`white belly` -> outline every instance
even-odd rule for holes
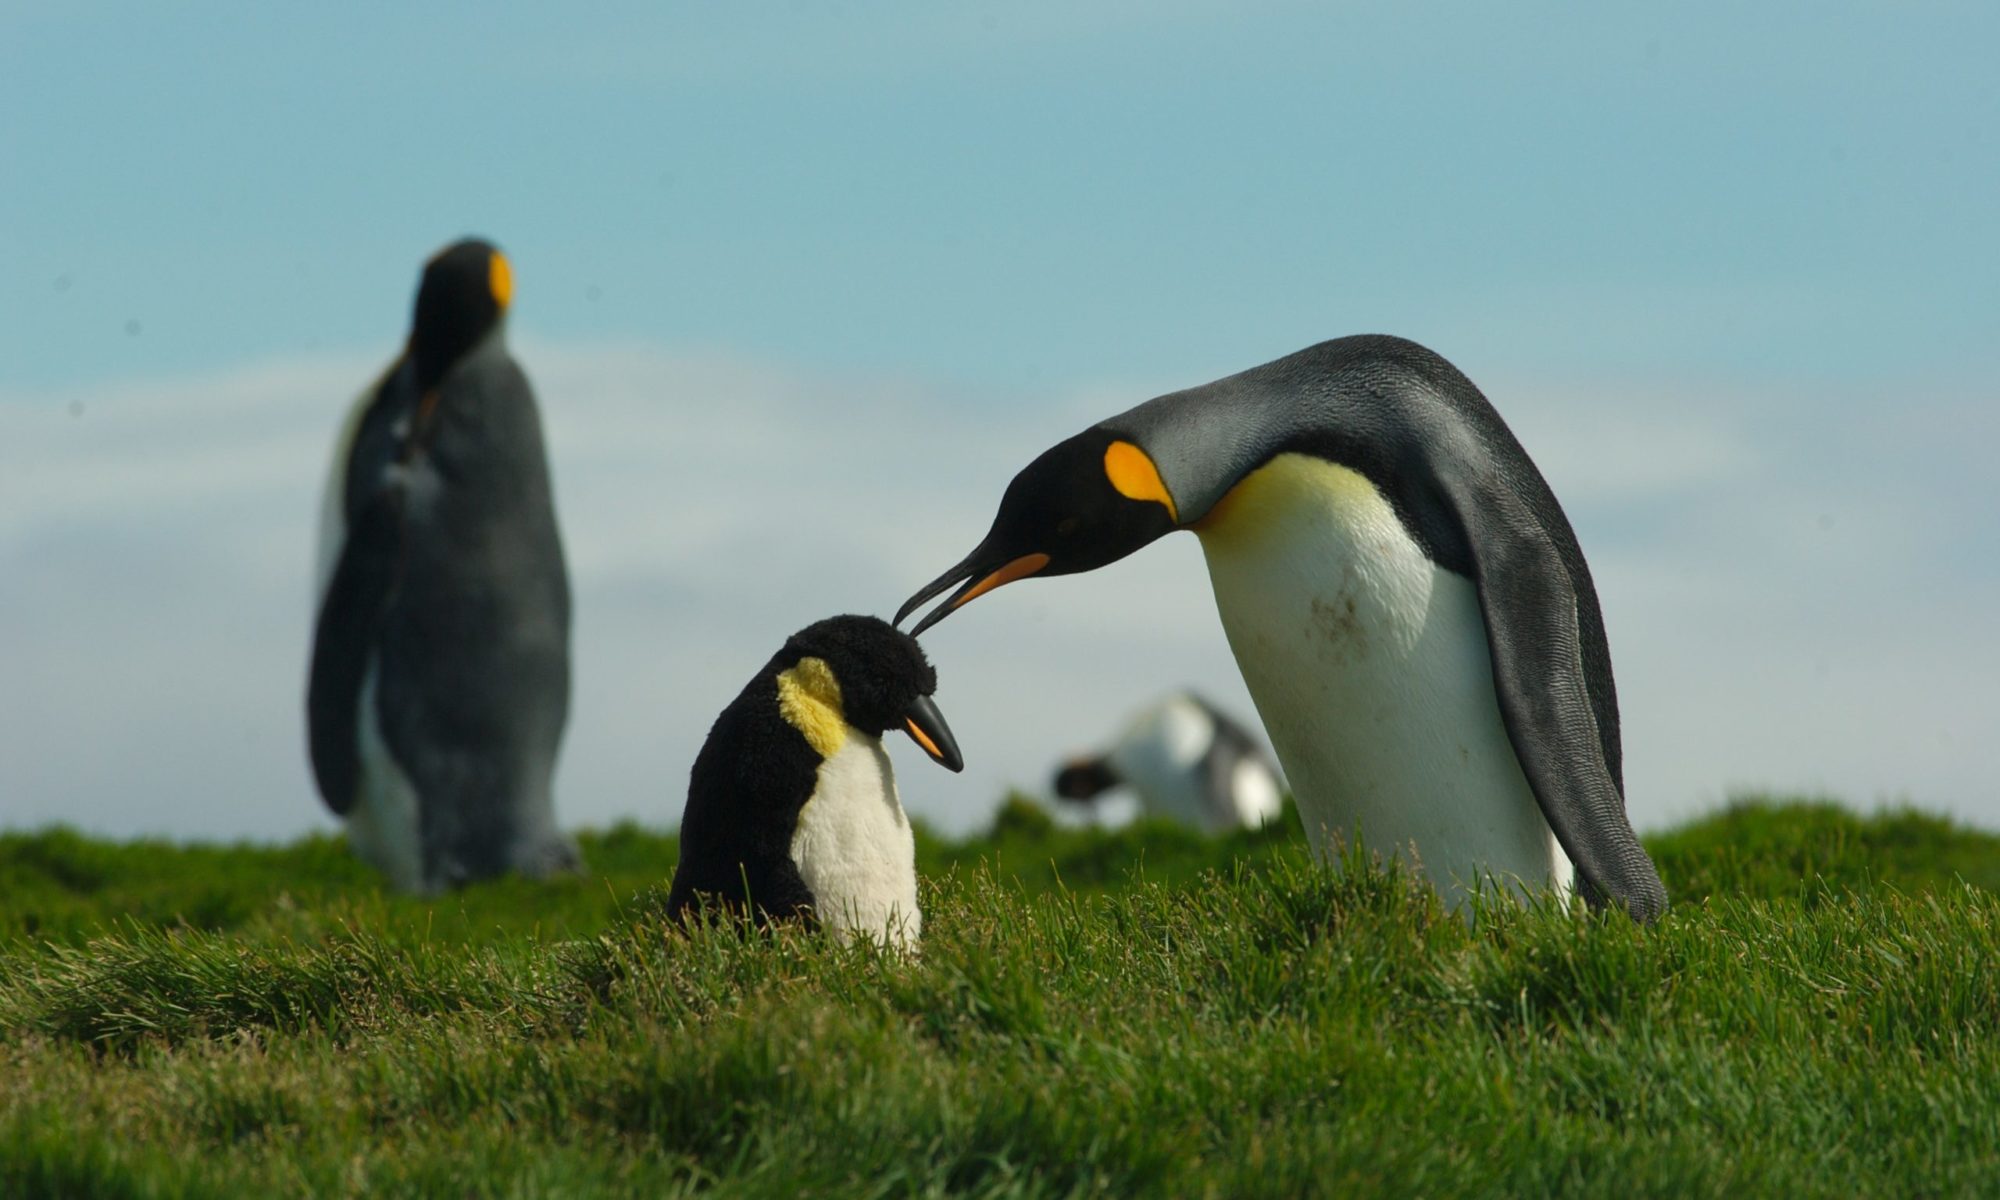
[[[1134,790],[1145,812],[1204,829],[1218,828],[1219,815],[1211,806],[1203,763],[1214,741],[1213,723],[1198,707],[1183,697],[1176,696],[1142,713],[1127,728],[1105,758],[1116,776]]]
[[[418,791],[390,753],[376,714],[377,665],[371,663],[358,699],[359,786],[356,801],[345,817],[348,842],[355,854],[383,873],[394,887],[407,892],[425,891]]]
[[[898,797],[891,763],[879,740],[850,727],[838,751],[819,766],[815,791],[801,812],[789,851],[813,897],[818,920],[845,941],[862,934],[906,950],[915,950],[921,930],[921,916],[918,908],[913,833]]]
[[[1275,820],[1282,812],[1282,795],[1277,780],[1265,764],[1256,760],[1246,759],[1235,765],[1229,795],[1225,798],[1230,810],[1228,817],[1233,826],[1255,829]]]
[[[1491,880],[1519,889],[1570,888],[1571,867],[1540,811],[1502,723],[1492,681],[1488,642],[1474,584],[1430,562],[1371,483],[1358,473],[1304,455],[1283,454],[1238,484],[1198,528],[1225,632],[1297,801],[1310,843],[1323,860],[1358,840],[1371,852],[1394,853],[1419,866],[1454,903]]]
[[[1135,717],[1106,758],[1117,777],[1134,790],[1147,814],[1166,817],[1214,833],[1260,826],[1280,812],[1281,800],[1276,782],[1262,765],[1250,759],[1237,764],[1219,791],[1212,785],[1206,757],[1215,749],[1215,724],[1201,707],[1183,695],[1176,695]]]

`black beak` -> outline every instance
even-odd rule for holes
[[[954,737],[934,701],[929,696],[918,696],[912,703],[906,713],[905,729],[916,743],[934,760],[954,773],[961,772],[964,764]]]
[[[960,585],[954,594],[920,620],[910,631],[912,637],[917,636],[969,601],[995,588],[1041,571],[1050,563],[1049,555],[1031,552],[996,563],[983,542],[973,553],[913,595],[898,611],[893,624],[899,626],[912,612],[954,585]]]
[[[976,549],[973,554],[952,567],[908,599],[897,612],[892,624],[899,627],[917,609],[955,585],[968,583],[974,577],[976,560],[981,556]],[[913,638],[947,615],[959,604],[959,596],[955,595],[927,615],[911,632]]]

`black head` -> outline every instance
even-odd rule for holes
[[[910,598],[895,616],[898,624],[917,608],[956,584],[959,590],[915,625],[912,634],[919,634],[965,603],[1003,584],[1032,575],[1056,575],[1089,571],[1119,560],[1178,527],[1175,503],[1150,455],[1134,441],[1099,426],[1058,444],[1031,462],[1009,483],[990,531],[970,555]]]
[[[416,300],[409,347],[420,384],[425,390],[434,385],[450,367],[501,322],[512,299],[512,274],[507,260],[494,245],[479,239],[466,239],[450,245],[433,256],[425,266]]]
[[[792,635],[779,655],[781,668],[795,665],[804,658],[817,658],[827,665],[839,687],[841,712],[848,724],[877,737],[892,729],[902,729],[935,760],[954,772],[962,770],[963,762],[950,729],[932,699],[937,685],[935,672],[915,639],[876,617],[845,615],[821,620]]]
[[[1122,782],[1116,773],[1104,759],[1077,759],[1064,764],[1055,776],[1053,787],[1057,796],[1067,801],[1087,802]]]

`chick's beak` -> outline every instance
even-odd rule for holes
[[[906,712],[905,730],[918,745],[934,760],[954,773],[962,771],[964,763],[952,732],[932,699],[927,696],[918,696]]]

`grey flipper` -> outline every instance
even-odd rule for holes
[[[335,815],[346,815],[355,803],[360,776],[358,719],[360,698],[403,550],[402,523],[405,493],[393,484],[380,488],[354,516],[317,618],[308,687],[309,753],[319,793]]]
[[[1242,823],[1236,794],[1238,769],[1246,760],[1263,764],[1275,780],[1277,776],[1260,744],[1241,726],[1201,698],[1190,694],[1190,698],[1204,711],[1213,724],[1213,739],[1203,762],[1207,795],[1223,799],[1232,825]]]
[[[1218,736],[1203,762],[1205,788],[1213,806],[1215,798],[1219,798],[1232,816],[1236,812],[1233,792],[1236,780],[1236,769],[1242,760],[1241,756],[1221,740],[1219,727]]]
[[[1226,761],[1228,770],[1233,770],[1235,764],[1247,758],[1261,763],[1272,771],[1275,779],[1277,772],[1262,742],[1243,725],[1200,695],[1190,691],[1185,694],[1206,715],[1213,725],[1214,747],[1210,750],[1211,758],[1220,758]],[[1225,753],[1218,755],[1216,749],[1223,749]]]
[[[1622,793],[1606,755],[1586,678],[1585,639],[1579,618],[1579,594],[1552,540],[1525,505],[1508,490],[1459,479],[1440,482],[1467,536],[1491,654],[1495,690],[1502,717],[1524,773],[1551,828],[1579,874],[1586,899],[1596,907],[1617,899],[1639,920],[1652,920],[1667,908],[1667,893],[1629,822]]]

